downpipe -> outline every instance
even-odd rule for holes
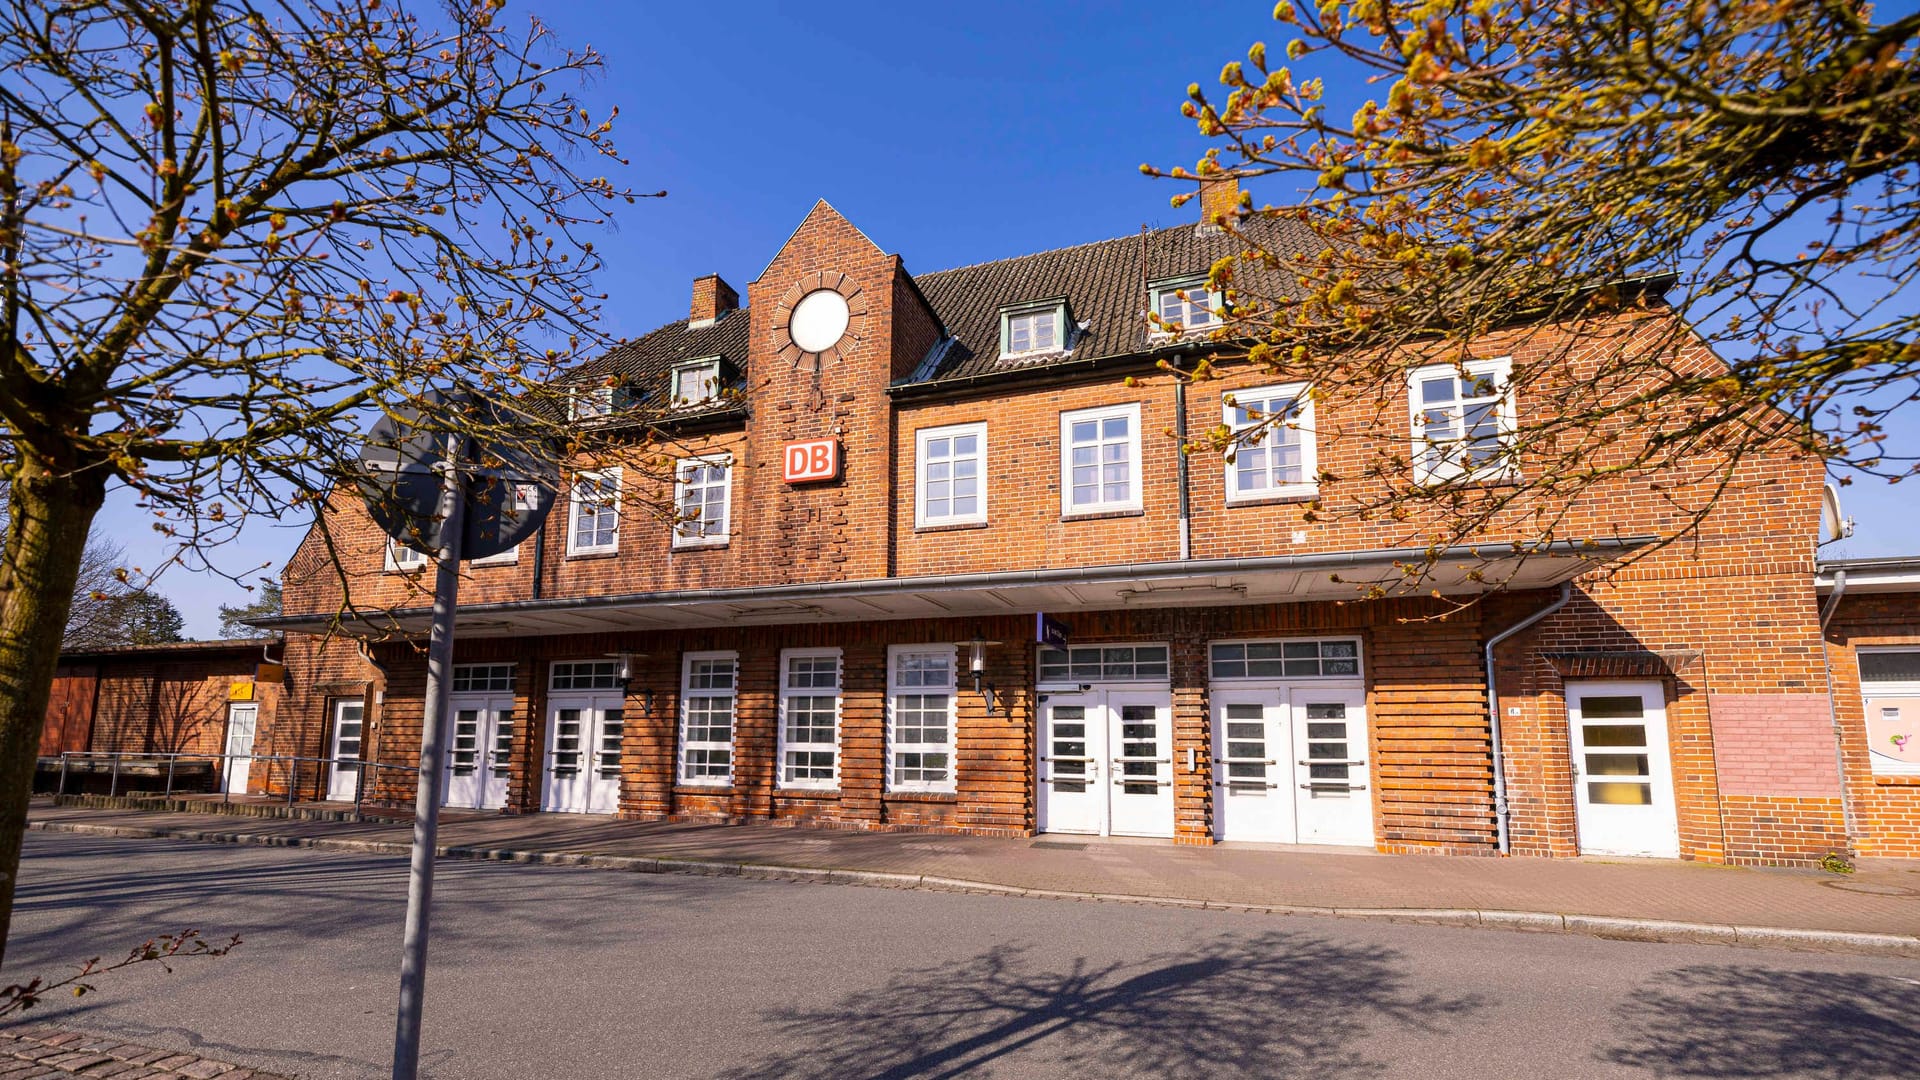
[[[1490,639],[1484,647],[1484,662],[1489,712],[1497,838],[1497,851],[1503,856],[1511,853],[1508,798],[1500,704],[1495,675],[1495,650],[1502,642],[1531,627],[1560,610],[1571,601],[1572,582],[1562,582],[1558,596],[1552,603]]]

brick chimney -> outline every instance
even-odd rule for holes
[[[694,279],[690,315],[690,324],[696,326],[711,324],[722,315],[739,307],[738,293],[717,274],[710,274]]]
[[[1237,177],[1228,177],[1203,181],[1200,190],[1200,200],[1201,206],[1200,223],[1202,227],[1215,226],[1217,217],[1231,220],[1240,203],[1240,189]]]

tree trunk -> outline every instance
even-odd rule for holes
[[[104,501],[107,469],[57,470],[24,449],[13,469],[3,557],[0,561],[0,962],[3,966],[38,746],[83,552],[92,521]]]

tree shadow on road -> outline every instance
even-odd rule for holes
[[[1658,976],[1615,1010],[1622,1032],[1621,1044],[1600,1053],[1602,1060],[1668,1077],[1795,1077],[1855,1080],[1913,1076],[1920,1067],[1920,981],[1856,973],[1769,970],[1764,968],[1714,965],[1683,968]]]
[[[1482,1005],[1476,998],[1411,992],[1403,956],[1393,949],[1345,944],[1302,933],[1272,932],[1252,937],[1224,937],[1196,948],[1101,965],[1078,958],[1064,970],[1038,962],[1025,947],[997,946],[963,964],[905,972],[881,988],[854,993],[827,1009],[769,1011],[765,1017],[780,1030],[789,1049],[727,1074],[732,1080],[987,1077],[1012,1058],[1047,1075],[1263,1077],[1342,1077],[1380,1074],[1387,1064],[1367,1057],[1358,1046],[1375,1023],[1435,1032]]]

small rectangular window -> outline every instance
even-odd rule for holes
[[[596,421],[605,419],[612,414],[614,402],[614,389],[611,385],[595,387],[575,387],[568,390],[568,402],[569,418],[578,421]]]
[[[719,398],[721,389],[720,362],[717,358],[695,361],[677,366],[672,370],[671,403],[674,408],[688,408],[707,404]]]
[[[1039,658],[1039,682],[1047,685],[1087,682],[1146,681],[1165,682],[1169,676],[1169,651],[1166,645],[1084,645],[1067,649],[1041,648]]]
[[[780,786],[792,788],[831,789],[837,785],[837,745],[840,699],[840,651],[836,650],[789,650],[782,653],[779,738]]]
[[[554,662],[550,670],[550,689],[558,691],[565,690],[620,689],[618,660],[596,660],[592,661]]]
[[[1262,642],[1223,642],[1212,645],[1210,650],[1211,676],[1215,679],[1348,678],[1360,675],[1359,642],[1354,639]]]
[[[611,552],[617,550],[617,531],[621,470],[616,467],[598,472],[584,472],[577,475],[570,502],[569,555]]]
[[[390,572],[408,573],[420,570],[428,566],[431,561],[430,556],[423,552],[400,543],[396,540],[390,538],[386,541],[385,552],[385,569]]]
[[[920,526],[980,523],[987,521],[986,459],[987,425],[983,422],[919,430],[916,435],[916,524]]]
[[[1501,476],[1509,466],[1505,459],[1510,449],[1515,423],[1514,402],[1510,384],[1511,360],[1468,361],[1463,370],[1447,364],[1416,369],[1410,375],[1409,399],[1413,434],[1413,465],[1415,482],[1441,481],[1459,478],[1489,478]]]
[[[1215,326],[1219,321],[1214,310],[1214,296],[1206,286],[1206,277],[1202,275],[1159,284],[1153,287],[1153,310],[1160,320],[1154,327],[1154,333],[1161,335],[1168,335]]]
[[[451,692],[505,692],[513,690],[514,664],[455,665],[452,670]]]
[[[957,650],[951,646],[896,646],[889,649],[889,690],[886,723],[887,751],[887,790],[904,792],[955,792],[955,669]]]
[[[688,653],[683,659],[678,780],[684,784],[725,786],[732,782],[733,744],[736,698],[737,654],[732,652]]]
[[[1142,506],[1141,479],[1140,405],[1135,404],[1061,413],[1062,474],[1062,515],[1139,510]]]
[[[1227,453],[1226,471],[1228,501],[1310,495],[1317,489],[1317,464],[1312,422],[1312,403],[1301,383],[1225,394],[1223,405],[1224,422],[1233,433],[1256,432],[1237,441]]]
[[[1002,332],[1001,355],[1007,357],[1042,354],[1063,351],[1065,335],[1065,304],[1053,304],[1048,306],[1021,310],[1004,310],[1002,316]]]
[[[729,529],[731,464],[728,458],[688,459],[679,463],[676,473],[675,500],[678,519],[674,527],[672,544],[675,548],[722,546],[729,542]]]

